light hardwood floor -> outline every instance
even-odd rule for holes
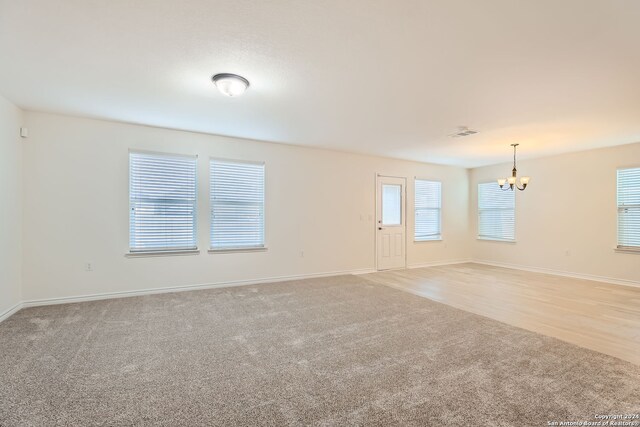
[[[369,280],[416,294],[460,309],[478,314],[532,331],[550,336],[640,365],[640,288],[517,270],[471,263],[444,266],[380,272],[364,275]]]

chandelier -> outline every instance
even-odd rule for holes
[[[498,184],[503,191],[510,190],[514,191],[514,187],[521,191],[525,190],[529,182],[530,177],[521,177],[518,184],[516,162],[516,147],[520,144],[510,144],[513,148],[514,154],[514,163],[511,176],[507,178],[501,178],[497,179]],[[506,183],[509,185],[505,187]]]

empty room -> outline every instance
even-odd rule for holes
[[[0,0],[0,426],[640,426],[640,1],[627,0]]]

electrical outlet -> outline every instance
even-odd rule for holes
[[[92,272],[94,268],[93,263],[89,262],[86,262],[85,265],[85,271],[90,272],[91,270]]]

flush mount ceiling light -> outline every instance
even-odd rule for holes
[[[501,189],[505,191],[509,189],[513,191],[514,187],[521,191],[525,190],[529,182],[530,177],[521,177],[519,181],[521,186],[518,185],[517,180],[516,157],[516,147],[520,144],[511,144],[514,150],[514,163],[511,177],[507,178],[502,178],[496,179]],[[505,189],[505,184],[509,185]]]
[[[213,76],[212,80],[220,92],[225,95],[230,97],[234,97],[242,95],[250,85],[248,80],[241,76],[228,73],[221,73]]]

